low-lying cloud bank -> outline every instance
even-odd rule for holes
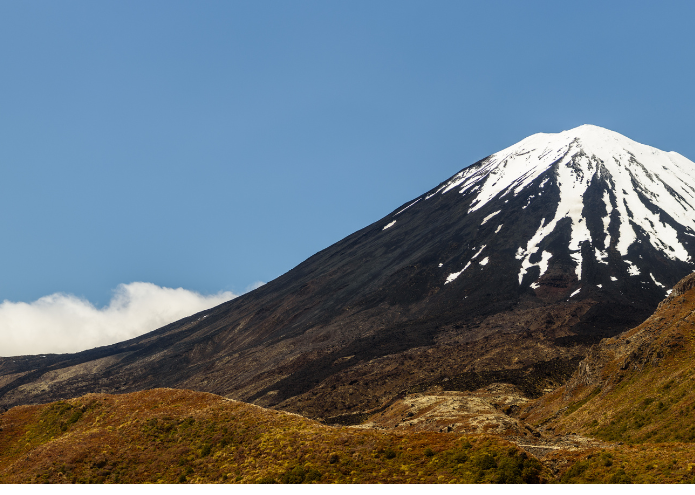
[[[165,325],[235,298],[237,294],[227,291],[207,296],[181,288],[173,289],[142,282],[118,285],[108,306],[99,309],[88,301],[70,294],[57,293],[43,297],[31,303],[3,301],[0,305],[0,356],[76,352],[119,342],[136,337]]]

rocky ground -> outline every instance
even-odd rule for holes
[[[352,428],[366,428],[415,432],[430,432],[476,434],[490,434],[502,437],[542,460],[551,458],[550,454],[591,451],[598,449],[615,448],[618,442],[607,442],[576,434],[556,434],[552,429],[535,427],[517,417],[522,407],[531,401],[512,385],[501,383],[494,383],[473,392],[458,392],[436,391],[412,394],[396,401],[384,410],[371,416],[363,423]]]

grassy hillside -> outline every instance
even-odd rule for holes
[[[612,448],[587,452],[558,452],[543,460],[549,465],[557,464],[555,483],[619,483],[623,484],[666,483],[695,483],[695,444],[677,443],[647,443],[638,445],[616,445]]]
[[[448,483],[541,482],[549,479],[548,471],[536,460],[511,444],[491,437],[466,437],[453,434],[384,432],[376,430],[326,426],[293,414],[269,410],[208,394],[181,390],[157,389],[149,391],[122,395],[91,394],[81,398],[44,405],[15,407],[0,417],[0,483],[48,482],[53,483],[218,483],[311,483],[441,482]]]
[[[578,371],[566,385],[528,406],[521,417],[556,434],[575,432],[613,442],[638,443],[695,442],[695,275],[691,275],[679,283],[653,316],[638,327],[611,339],[607,339],[593,349]]]
[[[510,483],[533,482],[588,483],[674,483],[695,481],[695,443],[619,445],[604,449],[558,450],[540,462],[516,446],[493,436],[466,436],[449,433],[414,433],[344,427],[331,427],[291,414],[269,410],[208,394],[181,390],[160,389],[124,395],[93,394],[77,399],[42,405],[16,407],[0,416],[0,483]]]

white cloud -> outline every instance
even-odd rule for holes
[[[266,284],[264,283],[266,282],[256,281],[246,287],[244,291],[245,293],[248,292],[252,291]]]
[[[76,352],[119,342],[136,337],[182,318],[215,306],[238,296],[228,291],[206,296],[181,288],[173,289],[142,282],[118,285],[108,306],[99,309],[88,301],[70,294],[57,293],[43,297],[31,303],[3,301],[0,305],[0,356]]]

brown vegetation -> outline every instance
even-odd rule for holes
[[[606,339],[593,349],[567,384],[527,406],[520,416],[524,419],[556,433],[576,432],[609,441],[630,443],[657,442],[693,442],[695,438],[695,301],[695,274],[686,278],[675,287],[672,294],[662,303],[656,313],[641,325],[614,338]]]
[[[510,443],[487,436],[466,437],[454,434],[385,432],[375,430],[326,426],[302,417],[229,400],[210,394],[179,390],[158,389],[123,395],[90,394],[81,398],[41,405],[16,407],[0,416],[0,483],[48,482],[53,483],[218,483],[305,483],[309,482],[332,483],[412,483],[541,482],[549,479],[549,474],[536,459]]]

